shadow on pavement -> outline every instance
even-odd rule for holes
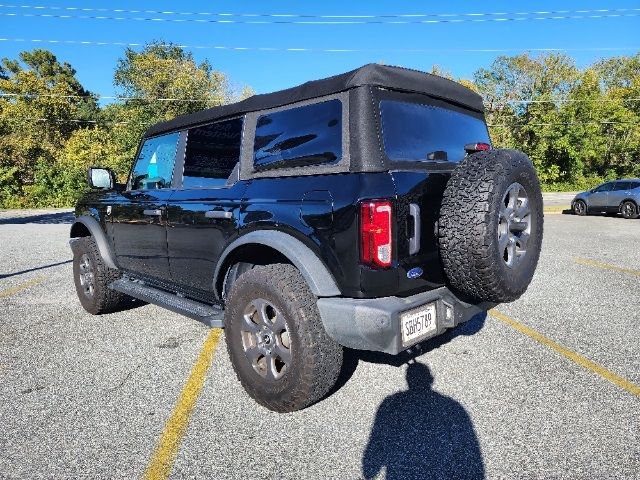
[[[374,478],[384,467],[387,479],[429,478],[438,479],[483,479],[485,475],[482,457],[476,434],[468,414],[458,402],[432,389],[433,377],[428,367],[416,361],[416,357],[446,344],[457,337],[473,335],[482,329],[488,313],[483,312],[455,328],[397,355],[374,352],[345,349],[343,367],[337,383],[330,395],[336,392],[351,378],[359,362],[380,363],[398,367],[407,366],[406,376],[408,389],[387,397],[379,407],[369,441],[362,460],[362,470],[365,478]]]
[[[54,213],[47,213],[25,216],[16,215],[16,216],[4,218],[0,217],[0,224],[27,224],[31,223],[40,224],[69,224],[73,223],[75,217],[73,212],[56,212]]]
[[[36,267],[6,274],[0,274],[0,279],[6,278],[27,273],[40,270],[57,266],[67,264],[72,262],[72,260],[66,260],[59,262],[55,263]]]
[[[406,374],[408,389],[394,394],[386,398],[379,407],[362,462],[363,476],[368,479],[376,476],[385,468],[387,480],[418,478],[443,479],[481,479],[485,477],[484,466],[478,440],[469,415],[457,401],[432,389],[434,379],[428,367],[413,360],[407,367]]]

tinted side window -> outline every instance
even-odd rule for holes
[[[599,186],[595,189],[595,192],[606,192],[611,191],[613,184],[611,183],[606,183]]]
[[[256,170],[281,167],[291,167],[314,164],[334,163],[340,160],[342,156],[342,105],[340,100],[331,100],[315,104],[290,109],[260,116],[257,121],[254,148],[254,164]]]
[[[177,132],[148,139],[144,142],[137,159],[132,175],[132,190],[144,190],[166,188],[171,186],[172,177],[176,154],[176,150],[179,137],[179,133]]]
[[[613,190],[616,191],[620,191],[627,190],[629,187],[629,182],[616,182],[614,185]]]
[[[239,118],[193,128],[188,131],[183,176],[183,188],[196,188],[207,187],[214,188],[224,186],[238,161],[239,161],[241,144],[243,119]]]
[[[640,182],[629,182],[630,184],[628,188],[629,190],[635,189],[640,187]]]

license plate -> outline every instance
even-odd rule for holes
[[[407,344],[417,339],[425,336],[437,330],[436,315],[436,306],[434,302],[403,313],[400,317],[400,324],[402,332],[402,340],[403,344]]]

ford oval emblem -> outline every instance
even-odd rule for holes
[[[422,276],[423,272],[422,268],[418,267],[414,267],[416,268],[413,268],[407,272],[407,278],[413,279],[418,278]]]

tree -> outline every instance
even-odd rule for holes
[[[183,49],[170,43],[154,42],[146,45],[140,53],[130,48],[126,49],[124,57],[118,61],[114,77],[114,85],[124,97],[131,97],[125,101],[125,105],[145,110],[149,119],[166,120],[184,114],[227,103],[230,97],[226,75],[213,69],[207,60],[197,64],[191,54]]]
[[[120,154],[132,159],[141,136],[148,126],[154,123],[171,119],[177,116],[228,103],[232,99],[226,75],[213,69],[208,60],[197,64],[191,53],[174,44],[157,41],[147,44],[139,53],[130,48],[126,49],[123,57],[118,61],[114,76],[114,85],[119,93],[124,99],[105,108],[101,119],[114,125],[112,140],[122,149]]]
[[[75,76],[76,72],[68,63],[60,63],[51,52],[39,48],[30,52],[21,52],[18,60],[3,58],[0,71],[0,90],[4,95],[0,101],[0,206],[20,206],[27,203],[47,204],[46,173],[56,162],[57,154],[71,134],[83,125],[83,121],[93,119],[98,111],[96,98],[83,88]]]
[[[564,176],[571,176],[574,169],[558,163],[557,141],[559,117],[558,105],[564,102],[578,79],[578,71],[572,59],[563,54],[549,54],[533,57],[528,54],[509,57],[500,55],[491,65],[489,69],[481,68],[474,74],[474,82],[487,103],[487,117],[493,139],[496,144],[503,146],[522,149],[531,157],[543,182],[555,181]]]

